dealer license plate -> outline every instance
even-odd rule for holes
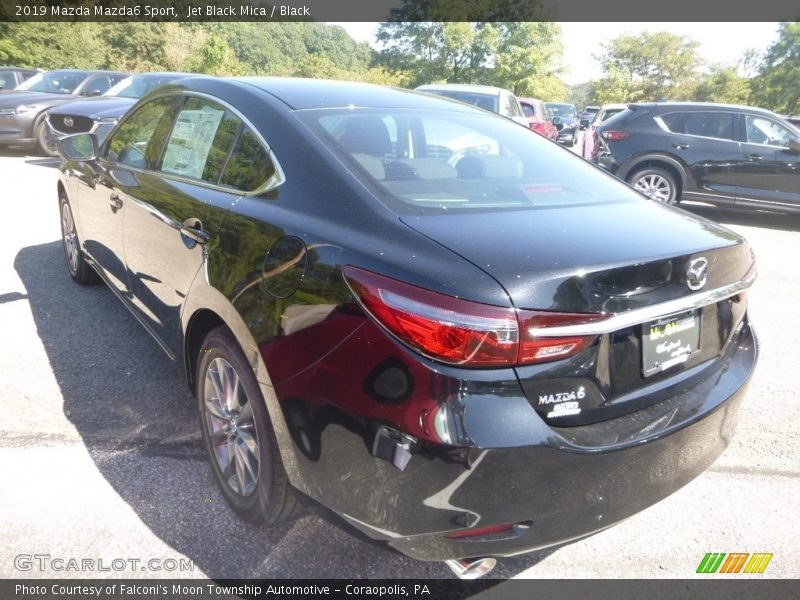
[[[693,311],[655,321],[642,325],[643,375],[647,377],[663,371],[679,364],[685,363],[691,355],[700,350],[700,316],[698,311]]]

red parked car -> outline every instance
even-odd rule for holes
[[[528,119],[528,125],[534,131],[553,141],[557,140],[558,131],[557,127],[553,124],[553,119],[543,101],[531,98],[518,98],[523,111],[524,116]]]

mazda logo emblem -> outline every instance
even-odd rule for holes
[[[70,127],[74,126],[74,122],[72,118],[70,117],[66,117],[65,116],[64,121],[65,126]]]
[[[696,291],[702,289],[706,283],[708,275],[708,262],[705,256],[691,260],[686,271],[686,282],[689,289]]]

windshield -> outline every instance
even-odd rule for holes
[[[506,119],[487,114],[442,111],[343,109],[304,111],[300,116],[319,137],[369,182],[377,185],[390,208],[399,212],[454,212],[482,210],[546,208],[555,206],[632,201],[641,198],[628,187],[568,151],[554,148],[552,143],[532,131]]]
[[[493,112],[499,112],[499,108],[498,104],[499,100],[497,96],[465,91],[451,90],[421,90],[423,91],[457,100]]]
[[[132,75],[122,80],[107,91],[104,96],[131,98],[136,99],[140,98],[156,87],[164,83],[180,78],[184,77],[184,75],[176,74],[167,74],[159,75],[144,74],[140,75]]]
[[[566,117],[576,117],[576,110],[574,106],[570,104],[566,104],[548,103],[546,105],[550,112],[553,116]]]
[[[18,86],[16,90],[62,94],[72,94],[75,90],[86,77],[86,72],[66,71],[53,71],[36,74]]]

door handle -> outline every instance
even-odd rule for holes
[[[674,143],[670,145],[672,146],[672,147],[680,150],[684,149],[688,149],[690,148],[690,144],[686,143]]]
[[[117,193],[112,193],[109,198],[109,203],[112,211],[117,213],[117,210],[121,209],[123,205],[123,201]]]
[[[749,154],[748,157],[750,161],[759,161],[763,159],[763,156],[758,154]]]
[[[199,244],[205,244],[209,241],[210,237],[209,233],[203,230],[201,220],[194,218],[190,218],[183,222],[180,229],[180,234],[194,241]]]

